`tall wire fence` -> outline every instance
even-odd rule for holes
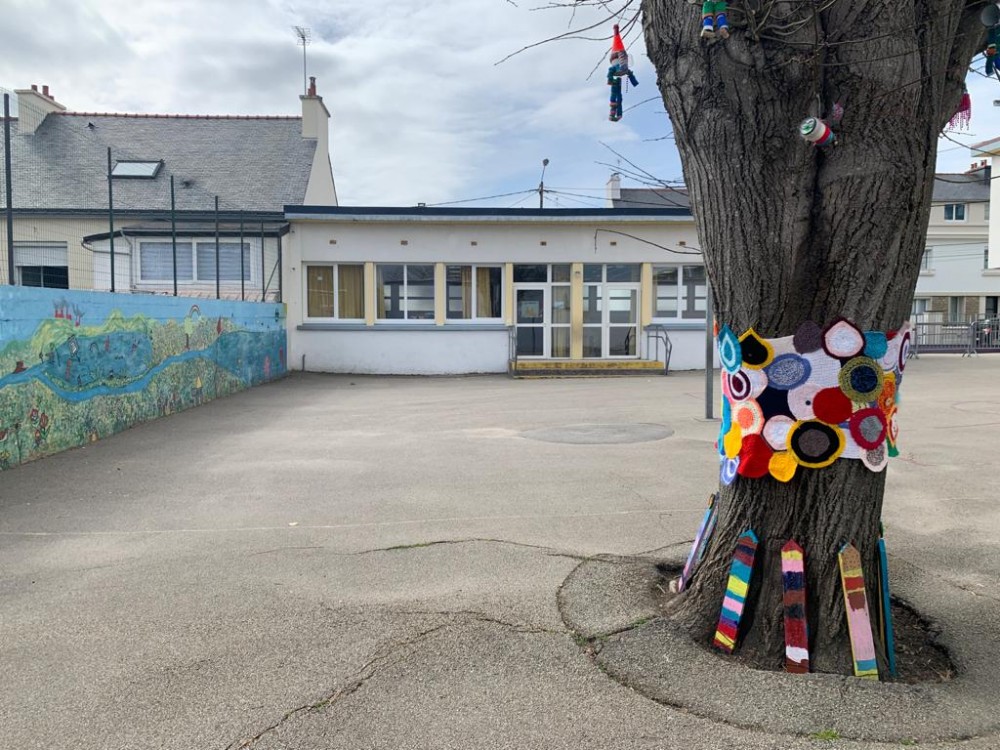
[[[108,116],[73,116],[71,125],[58,121],[62,113],[45,106],[33,106],[38,97],[20,97],[0,88],[4,106],[0,150],[0,284],[257,301],[281,301],[281,244],[287,229],[281,205],[253,209],[204,188],[198,178],[170,168],[149,149],[117,136],[113,145],[104,145],[111,123]],[[246,174],[233,176],[234,180],[247,180]]]

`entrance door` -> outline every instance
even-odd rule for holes
[[[604,336],[605,349],[604,356],[615,358],[630,358],[638,356],[637,337],[639,287],[635,285],[619,285],[605,284],[604,327],[606,332]]]
[[[515,288],[516,339],[517,357],[545,357],[549,350],[549,329],[546,318],[549,290],[543,285],[519,286]]]
[[[588,358],[634,358],[638,356],[637,337],[639,284],[604,283],[600,284],[585,284],[584,291],[583,357]]]

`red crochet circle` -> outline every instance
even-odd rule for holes
[[[839,388],[833,387],[821,390],[813,398],[813,410],[816,418],[828,424],[835,425],[840,424],[850,419],[853,411],[853,405],[851,401]]]

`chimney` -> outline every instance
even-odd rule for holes
[[[316,140],[316,149],[303,203],[305,205],[318,205],[337,206],[337,199],[329,152],[329,124],[330,114],[317,92],[315,77],[310,77],[306,95],[299,96],[302,103],[302,138]]]
[[[621,200],[621,178],[619,173],[612,173],[606,184],[606,207],[613,208],[615,200]]]
[[[30,89],[15,90],[18,108],[18,135],[30,135],[34,134],[47,115],[53,112],[65,111],[66,107],[53,99],[49,94],[49,87],[44,85],[40,94],[37,85],[32,84]]]

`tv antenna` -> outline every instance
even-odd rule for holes
[[[303,47],[303,87],[304,95],[308,95],[307,70],[307,48],[311,41],[311,29],[299,26],[292,26],[296,36],[296,44]]]

